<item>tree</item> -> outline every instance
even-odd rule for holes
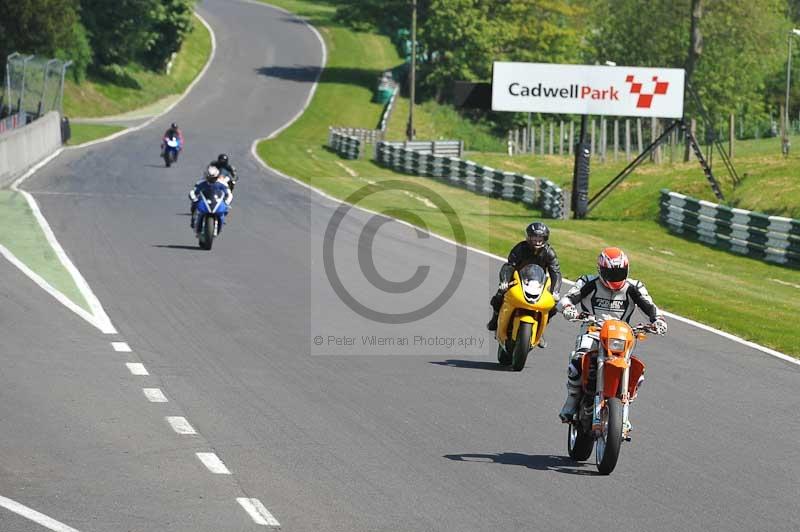
[[[15,51],[27,54],[35,54],[72,60],[71,72],[79,79],[84,74],[92,56],[85,30],[80,21],[78,0],[17,0],[9,2],[0,2],[0,59]]]
[[[598,1],[594,3],[593,18],[596,22],[596,29],[591,35],[590,42],[594,49],[586,58],[591,61],[613,60],[619,64],[686,68],[694,87],[712,116],[722,117],[745,107],[753,113],[763,113],[765,80],[782,64],[786,4],[785,0],[701,0],[663,0],[650,0],[645,10],[638,0]],[[690,114],[696,113],[695,104],[687,97],[687,108]]]
[[[107,0],[81,0],[83,21],[90,34],[91,43],[95,54],[95,61],[93,66],[99,69],[105,66],[118,66],[123,67],[133,62],[141,61],[151,67],[162,68],[172,53],[178,50],[184,36],[191,28],[191,14],[194,0],[115,0],[111,2]]]

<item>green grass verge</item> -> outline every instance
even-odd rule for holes
[[[742,180],[738,187],[733,187],[727,172],[719,157],[715,153],[713,169],[715,176],[721,183],[726,205],[782,216],[800,219],[800,149],[795,148],[787,159],[780,155],[780,138],[739,141],[735,147],[734,164]],[[696,198],[719,202],[714,196],[699,164],[694,158],[688,163],[682,163],[682,151],[675,147],[673,155],[674,163],[654,164],[648,162],[642,165],[591,213],[592,218],[609,220],[626,219],[657,220],[659,190],[664,187]],[[492,167],[527,173],[534,176],[546,177],[557,183],[571,187],[574,160],[568,156],[517,155],[512,157],[501,153],[472,153],[465,155],[469,159]],[[615,162],[610,154],[604,163],[597,157],[592,158],[591,193],[598,190],[627,165],[623,152]],[[797,148],[800,137],[795,137],[792,144]],[[665,151],[665,159],[670,160],[670,150]]]
[[[16,257],[72,301],[86,310],[92,312],[70,275],[63,266],[45,237],[28,204],[22,194],[9,190],[0,190],[0,226],[13,229],[0,232],[0,242],[13,253]]]
[[[121,114],[155,102],[169,95],[182,93],[201,71],[211,52],[211,35],[205,26],[195,17],[192,31],[186,38],[174,62],[173,67],[169,75],[152,72],[132,64],[129,69],[140,86],[139,89],[122,87],[98,78],[91,78],[78,85],[69,79],[65,84],[64,95],[64,115],[72,117],[95,117]]]
[[[81,144],[111,135],[127,128],[119,126],[99,124],[77,123],[71,124],[71,137],[67,144],[73,146]]]
[[[800,347],[784,328],[800,311],[800,297],[787,296],[787,291],[800,291],[797,272],[706,247],[669,234],[653,220],[550,221],[553,242],[559,254],[565,274],[570,278],[593,271],[597,253],[602,246],[614,244],[623,247],[631,257],[633,275],[645,281],[657,302],[666,309],[793,355],[800,357]],[[313,102],[301,118],[277,138],[258,144],[258,154],[273,167],[342,199],[369,182],[396,179],[437,193],[448,201],[464,226],[468,244],[503,256],[522,237],[522,228],[541,214],[521,204],[488,198],[430,179],[397,174],[366,160],[346,161],[324,148],[328,124],[373,127],[382,112],[380,106],[368,104],[377,72],[395,64],[399,58],[386,37],[353,32],[330,21],[332,10],[328,5],[297,0],[290,2],[272,1],[276,5],[297,7],[299,13],[312,17],[328,43],[330,73],[324,73]],[[454,236],[444,215],[421,200],[420,195],[397,191],[374,194],[359,204],[378,212],[390,208],[407,211],[397,217],[413,223],[418,215],[432,231],[450,238]],[[569,161],[558,162],[568,167]],[[491,287],[486,287],[488,298]]]

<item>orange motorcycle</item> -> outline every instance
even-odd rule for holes
[[[646,339],[646,334],[655,332],[652,325],[641,324],[633,327],[623,321],[615,319],[600,319],[583,313],[577,320],[588,324],[587,333],[597,341],[597,349],[587,352],[582,359],[582,381],[583,393],[575,415],[568,425],[568,453],[572,459],[580,461],[588,459],[594,446],[597,470],[602,474],[610,474],[616,466],[623,440],[630,441],[628,416],[630,403],[636,398],[639,382],[645,371],[645,366],[638,357],[632,354],[637,342]]]

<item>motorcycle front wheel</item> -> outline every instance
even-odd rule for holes
[[[514,343],[514,348],[512,358],[512,369],[518,372],[524,369],[528,355],[531,349],[530,345],[532,333],[532,324],[523,322],[519,326],[517,336]]]
[[[213,216],[206,216],[203,222],[203,226],[200,235],[199,242],[200,248],[206,250],[211,250],[213,242],[215,221]]]
[[[509,366],[512,362],[512,358],[509,354],[503,347],[499,342],[498,347],[497,355],[498,363],[502,366]]]
[[[623,411],[621,399],[614,397],[606,400],[606,403],[601,412],[601,420],[602,432],[596,443],[596,463],[598,471],[602,474],[607,475],[613,471],[617,463],[621,447],[622,437]]]

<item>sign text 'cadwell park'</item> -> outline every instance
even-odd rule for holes
[[[493,71],[492,92],[492,109],[496,111],[531,112],[571,114],[682,118],[683,114],[684,79],[685,73],[683,69],[624,67],[495,62]]]

